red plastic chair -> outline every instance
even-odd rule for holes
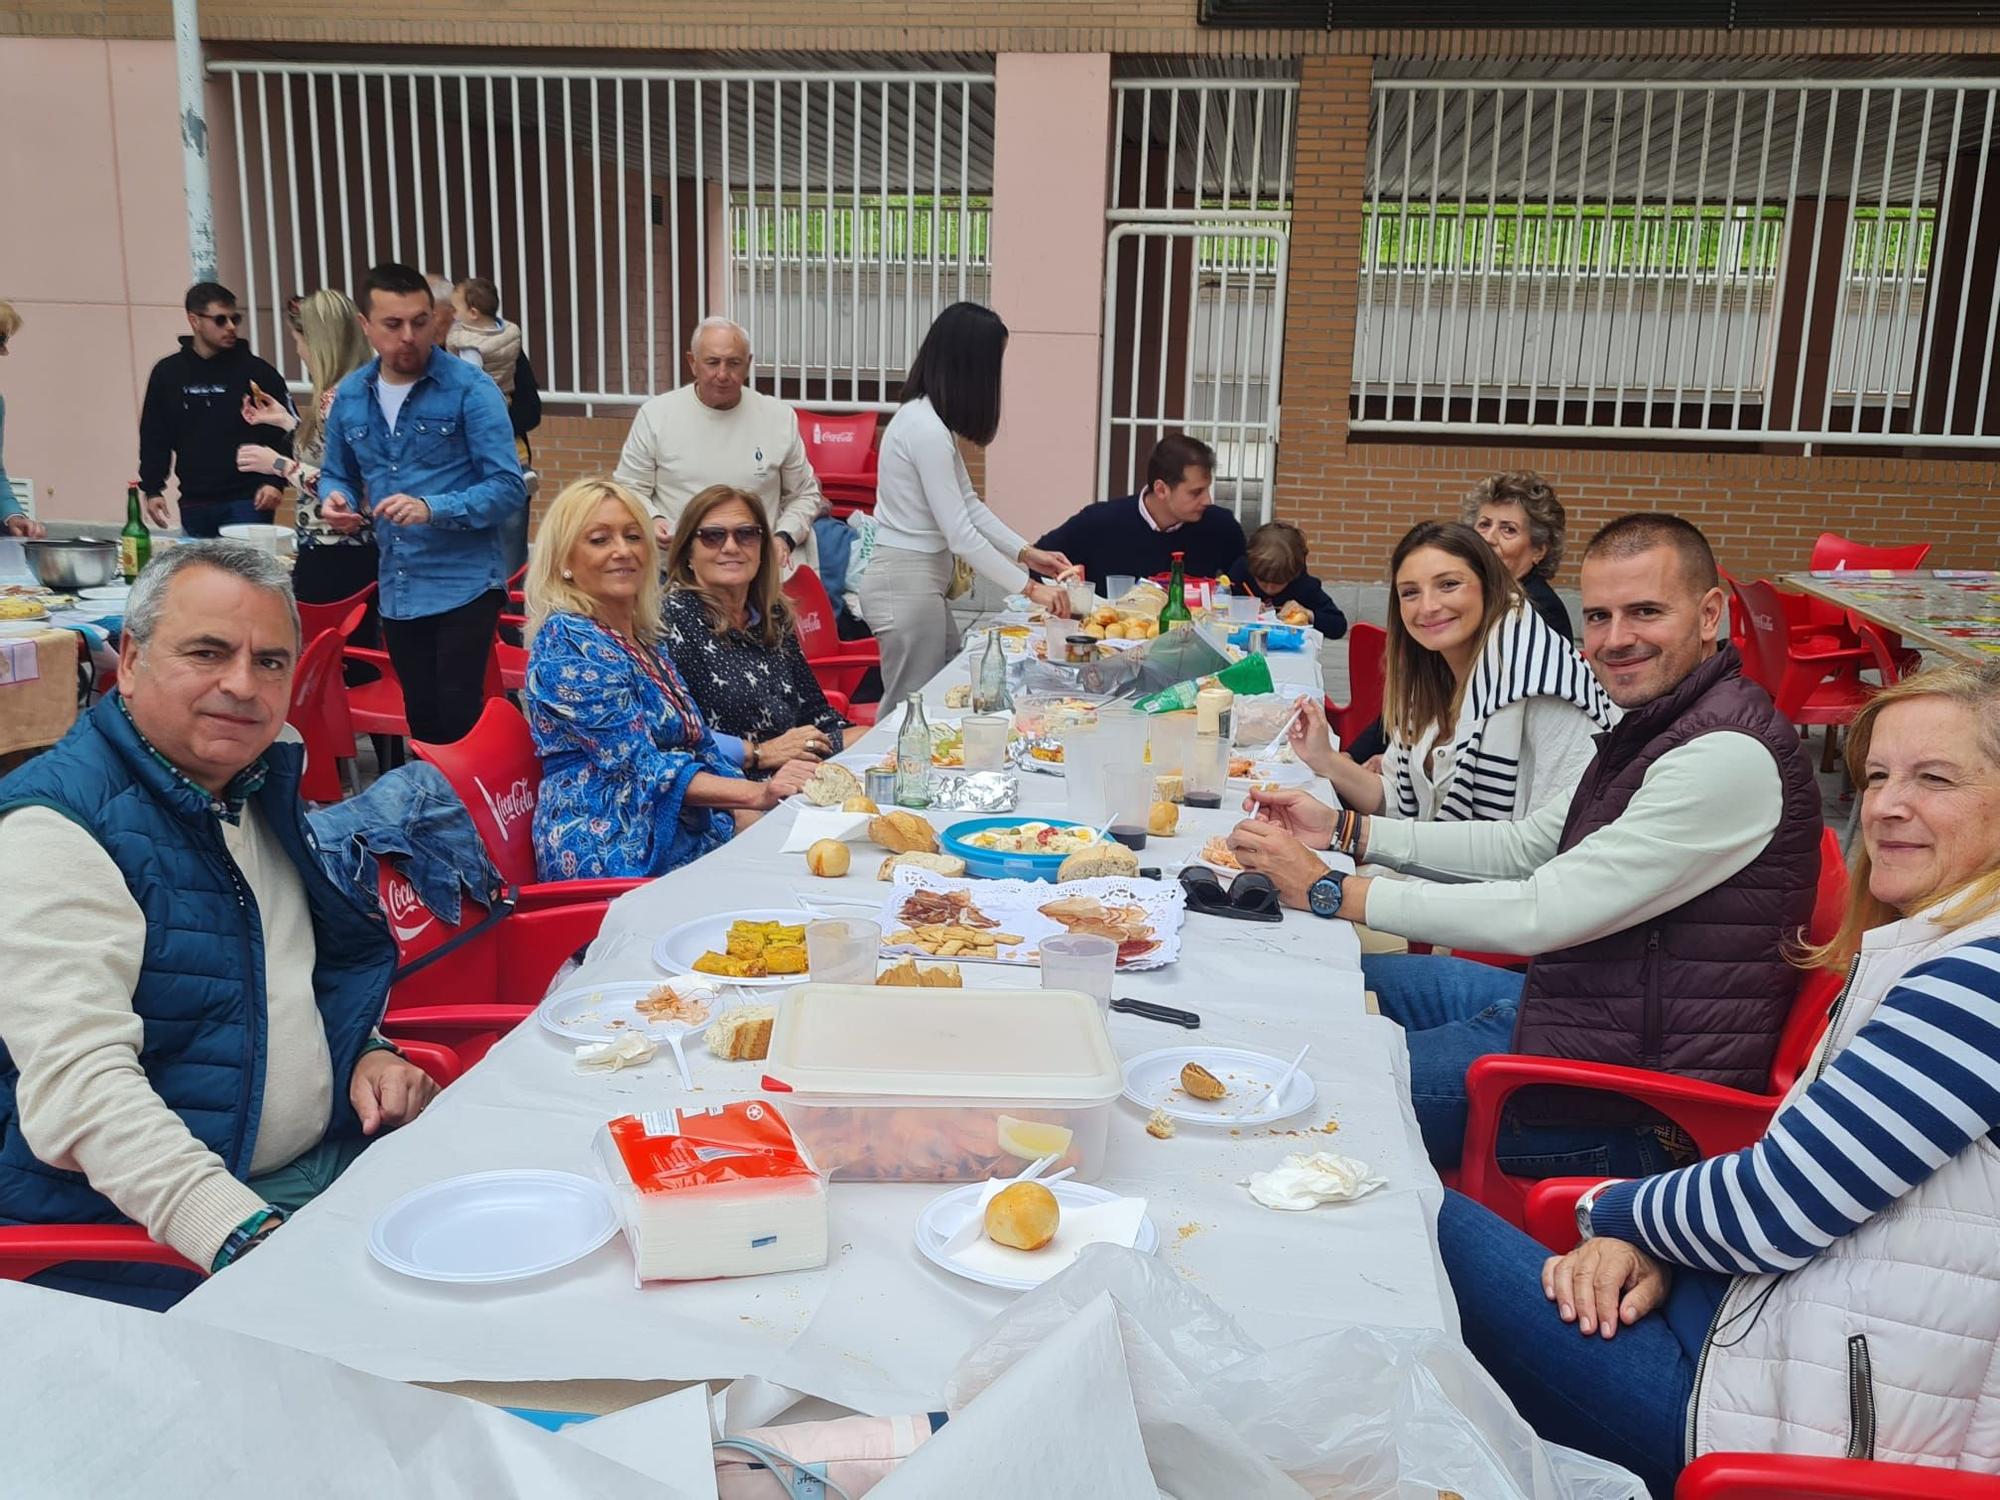
[[[1804,596],[1782,593],[1766,580],[1730,584],[1746,620],[1757,670],[1753,678],[1770,694],[1779,713],[1791,724],[1827,726],[1821,770],[1833,769],[1835,728],[1849,723],[1860,708],[1880,688],[1898,680],[1899,670],[1880,636],[1850,624],[1849,635],[1858,645],[1819,647],[1817,635],[1802,644],[1795,627],[1803,621]],[[1880,683],[1865,683],[1859,673],[1869,667],[1880,673]]]
[[[542,772],[527,721],[512,704],[495,694],[469,735],[446,746],[413,741],[413,754],[439,769],[464,803],[498,873],[517,890],[521,910],[591,902],[602,903],[646,882],[642,879],[601,879],[540,882],[533,847],[532,825]]]
[[[80,1262],[150,1265],[202,1272],[166,1245],[154,1241],[141,1226],[130,1224],[85,1225],[36,1225],[0,1227],[0,1279],[19,1282],[62,1263]],[[443,1089],[462,1075],[464,1065],[453,1048],[432,1042],[402,1039],[399,1035],[395,1040],[409,1060],[432,1077]]]
[[[365,602],[351,603],[344,618],[309,638],[296,672],[287,722],[299,732],[305,744],[306,760],[299,793],[307,801],[321,803],[340,801],[348,792],[355,753],[355,732],[342,673],[343,656],[348,639],[359,626],[367,611]]]
[[[1350,699],[1346,705],[1337,705],[1329,698],[1326,704],[1329,723],[1343,746],[1350,744],[1381,716],[1386,668],[1387,631],[1381,627],[1363,622],[1351,626],[1347,639]]]
[[[1676,1500],[2000,1500],[2000,1477],[1944,1467],[1808,1456],[1712,1452],[1683,1470],[1675,1489]]]
[[[355,730],[384,738],[396,745],[408,741],[410,735],[403,686],[387,651],[348,645],[343,650],[343,660],[366,666],[378,674],[375,680],[347,686],[349,709]],[[504,695],[499,653],[488,650],[482,696],[489,700]],[[384,757],[385,769],[391,763],[400,764],[401,756],[393,750]]]
[[[510,695],[524,691],[529,652],[525,643],[518,645],[507,639],[504,633],[496,636],[494,653],[503,690]],[[499,632],[513,631],[520,634],[525,642],[527,619],[524,613],[503,613],[498,617],[497,628]]]
[[[795,612],[799,637],[804,654],[823,691],[837,692],[851,702],[843,714],[855,723],[874,724],[879,703],[852,703],[852,698],[870,668],[880,668],[880,644],[872,639],[841,641],[836,626],[837,613],[816,571],[801,565],[784,584],[784,591]]]
[[[378,590],[378,585],[372,584],[345,599],[329,603],[310,603],[302,601],[297,604],[304,641],[308,645],[327,630],[341,629],[343,639],[351,636],[358,627],[358,618],[355,624],[347,624],[349,613],[359,607],[364,617]]]
[[[1793,1004],[1776,1046],[1767,1091],[1753,1093],[1669,1073],[1589,1061],[1535,1055],[1491,1054],[1475,1059],[1467,1074],[1468,1121],[1456,1181],[1450,1184],[1511,1222],[1523,1226],[1533,1180],[1506,1174],[1497,1160],[1496,1150],[1506,1107],[1523,1088],[1551,1085],[1616,1095],[1653,1108],[1682,1127],[1705,1158],[1739,1150],[1760,1138],[1789,1088],[1809,1064],[1843,979],[1823,968],[1803,972]],[[1820,878],[1805,940],[1823,944],[1837,931],[1847,899],[1847,875],[1837,836],[1829,829],[1822,834]]]
[[[872,512],[876,503],[878,455],[876,445],[880,422],[875,412],[832,414],[800,409],[796,415],[807,456],[826,499],[840,517],[855,509]]]
[[[560,965],[595,939],[609,903],[596,901],[525,910],[509,905],[493,910],[468,900],[456,924],[447,923],[423,905],[408,881],[385,862],[378,879],[378,898],[398,946],[399,968],[388,997],[386,1023],[400,1035],[451,1044],[466,1067],[476,1063],[503,1034],[533,1014]]]
[[[1898,571],[1921,570],[1933,544],[1928,542],[1886,546],[1873,546],[1857,543],[1832,532],[1822,532],[1814,544],[1809,565],[1813,571],[1884,569]],[[1817,628],[1837,635],[1847,633],[1859,645],[1857,632],[1871,634],[1881,641],[1904,675],[1919,668],[1921,653],[1906,646],[1900,636],[1870,621],[1860,621],[1858,627],[1845,618],[1846,612],[1830,602],[1807,596],[1808,613]]]

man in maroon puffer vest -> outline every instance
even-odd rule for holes
[[[1457,1164],[1466,1118],[1464,1073],[1478,1055],[1515,1052],[1626,1064],[1761,1092],[1800,977],[1786,956],[1811,914],[1818,874],[1822,810],[1809,759],[1764,690],[1743,677],[1738,652],[1720,641],[1724,603],[1714,556],[1702,532],[1677,516],[1637,513],[1609,523],[1589,542],[1582,564],[1584,655],[1624,718],[1606,733],[1566,809],[1559,800],[1519,822],[1431,823],[1362,817],[1346,845],[1358,860],[1433,879],[1377,880],[1329,872],[1319,854],[1343,830],[1339,815],[1299,791],[1252,794],[1259,815],[1231,836],[1244,866],[1270,872],[1288,904],[1436,945],[1537,955],[1526,975],[1449,956],[1367,955],[1363,971],[1385,1014],[1407,1029],[1414,1105],[1433,1162]],[[1517,1175],[1644,1175],[1676,1165],[1683,1139],[1658,1116],[1547,1093],[1522,1097],[1500,1140],[1501,1165]]]

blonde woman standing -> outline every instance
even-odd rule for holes
[[[377,581],[377,553],[372,530],[365,518],[359,530],[347,534],[333,529],[320,518],[318,484],[325,443],[325,419],[338,383],[372,357],[353,302],[338,290],[322,289],[286,311],[295,346],[311,380],[313,394],[297,417],[270,393],[245,398],[245,419],[295,433],[294,456],[288,457],[265,445],[245,444],[237,452],[239,470],[272,474],[296,488],[297,561],[293,577],[296,596],[303,603],[333,603],[350,597]]]

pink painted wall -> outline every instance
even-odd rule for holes
[[[190,278],[177,131],[175,70],[172,43],[10,38],[0,41],[0,134],[10,145],[0,156],[0,200],[15,206],[15,222],[0,251],[0,295],[17,307],[25,323],[0,366],[0,391],[7,398],[5,463],[12,477],[33,480],[42,519],[123,520],[125,485],[136,469],[138,409],[148,371],[188,329],[180,305]]]
[[[1012,526],[1033,538],[1096,496],[1096,458],[1111,100],[1109,54],[1001,54],[996,61],[992,303],[1011,329],[1004,379],[1002,429],[986,456],[986,497]]]

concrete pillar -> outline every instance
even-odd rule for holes
[[[1833,334],[1846,287],[1841,268],[1851,206],[1846,198],[1794,198],[1786,215],[1784,248],[1776,293],[1777,321],[1764,425],[1772,429],[1790,428],[1796,403],[1799,427],[1810,430],[1819,427],[1831,372]],[[1815,231],[1818,235],[1817,264],[1814,253]]]
[[[1980,379],[1993,355],[1986,332],[1995,278],[2000,276],[2000,194],[1993,179],[2000,171],[2000,137],[1983,150],[1979,138],[1985,127],[1983,113],[1978,123],[1968,122],[1957,148],[1951,201],[1939,207],[1946,226],[1934,244],[1926,295],[1938,299],[1925,384],[1925,410],[1918,414],[1922,431],[1963,433],[2000,431],[2000,381],[1990,382],[1987,408],[1979,412]],[[1982,154],[1987,158],[1987,182],[1980,192]],[[1961,292],[1971,278],[1962,321],[1960,315]],[[1957,391],[1952,390],[1953,366],[1957,367]]]
[[[1096,496],[1096,452],[1103,310],[1105,219],[1110,163],[1110,56],[1099,54],[1003,54],[997,59],[992,216],[992,305],[1009,326],[1000,435],[985,454],[986,499],[1010,525],[1032,539]]]

